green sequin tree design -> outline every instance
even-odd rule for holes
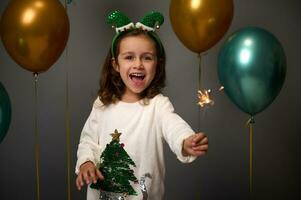
[[[138,184],[138,181],[134,174],[134,170],[130,169],[130,165],[135,166],[135,164],[124,149],[124,144],[120,144],[119,138],[121,134],[115,128],[115,132],[111,134],[112,136],[112,141],[107,145],[100,158],[101,163],[99,169],[102,173],[105,178],[103,181],[98,180],[96,184],[91,184],[90,188],[103,190],[108,192],[121,193],[128,195],[137,195],[136,191],[133,188],[130,184],[130,180],[131,181]]]

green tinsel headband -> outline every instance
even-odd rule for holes
[[[152,37],[159,47],[160,53],[160,54],[163,53],[163,47],[161,41],[158,36],[155,32],[156,29],[160,28],[164,21],[164,17],[161,13],[152,11],[144,16],[141,21],[135,24],[125,15],[121,12],[117,10],[109,14],[106,21],[109,24],[115,29],[116,33],[112,41],[111,48],[111,52],[113,57],[115,57],[116,47],[117,42],[121,35],[126,32],[131,30],[140,29],[147,31],[150,36]]]

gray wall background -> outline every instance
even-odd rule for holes
[[[194,163],[187,165],[179,163],[170,150],[166,148],[166,200],[175,199],[179,200],[202,199],[210,200],[225,199],[238,200],[249,199],[248,185],[249,181],[249,131],[245,126],[248,116],[233,105],[223,92],[214,95],[215,105],[205,112],[198,110],[196,93],[198,85],[198,67],[196,55],[184,47],[173,32],[169,19],[169,1],[151,0],[136,1],[132,0],[112,0],[108,1],[94,0],[74,0],[68,11],[71,27],[68,45],[68,56],[64,52],[59,60],[47,72],[40,74],[38,84],[38,128],[40,133],[41,155],[40,175],[41,187],[41,199],[46,200],[54,199],[59,200],[67,199],[67,172],[65,115],[66,107],[66,77],[67,71],[69,76],[69,100],[71,123],[72,171],[72,200],[85,199],[85,191],[78,192],[75,187],[74,167],[76,160],[76,151],[81,129],[91,109],[91,105],[97,93],[100,68],[109,47],[113,32],[105,23],[105,14],[114,9],[120,9],[136,22],[146,11],[159,10],[165,15],[165,22],[159,33],[167,51],[167,68],[168,84],[164,92],[172,101],[177,113],[181,116],[196,130],[200,127],[209,137],[210,147],[207,155],[198,159]],[[202,82],[204,87],[215,89],[219,87],[217,72],[217,58],[218,52],[225,38],[238,29],[250,25],[262,27],[270,31],[281,41],[287,55],[287,76],[280,94],[266,110],[256,116],[254,131],[254,178],[253,199],[301,199],[301,166],[300,162],[301,154],[300,144],[301,140],[300,105],[301,100],[300,85],[301,63],[300,59],[301,35],[300,21],[301,17],[301,3],[297,0],[276,1],[270,0],[235,0],[235,13],[231,26],[226,35],[218,44],[211,48],[203,59],[203,71]],[[34,128],[34,84],[32,74],[17,65],[8,55],[1,43],[0,48],[0,80],[8,91],[12,105],[12,119],[10,128],[6,137],[0,145],[0,200],[15,200],[34,199],[35,193]],[[0,0],[0,14],[2,14],[9,0]]]

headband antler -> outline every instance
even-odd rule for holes
[[[141,21],[136,23],[136,28],[142,28],[144,30],[151,31],[155,31],[155,30],[160,28],[160,27],[163,23],[164,22],[164,18],[161,13],[152,11],[144,16]]]
[[[115,11],[114,11],[107,16],[107,23],[111,25],[113,29],[114,27],[117,33],[122,32],[129,29],[134,28],[134,23],[130,21],[130,19],[125,15],[121,12],[117,10]]]

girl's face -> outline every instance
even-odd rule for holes
[[[126,88],[121,100],[125,102],[136,102],[141,98],[140,95],[150,84],[154,78],[156,71],[157,62],[155,42],[152,39],[145,35],[138,35],[136,36],[128,36],[124,38],[120,41],[119,48],[119,53],[117,57],[117,61],[113,59],[112,63],[115,69],[119,72],[122,79],[124,83]]]

